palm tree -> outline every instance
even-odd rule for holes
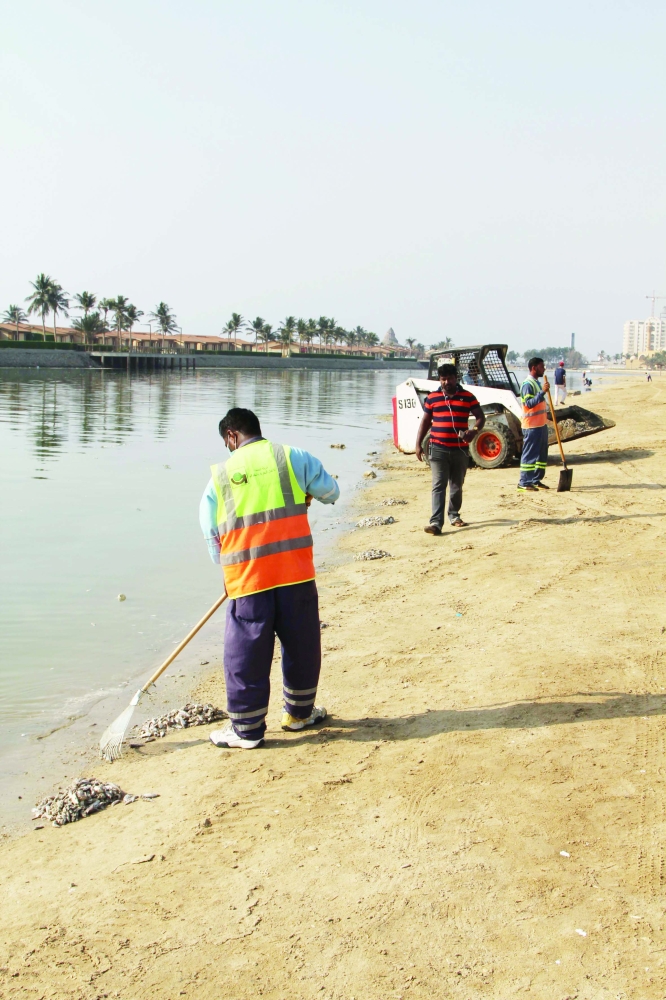
[[[357,325],[348,337],[348,343],[352,346],[356,345],[363,346],[365,345],[365,339],[367,335],[367,331],[361,326]]]
[[[83,334],[84,345],[97,334],[106,332],[109,327],[99,311],[85,313],[82,317],[76,317],[72,323],[72,328]]]
[[[377,346],[379,343],[379,336],[374,333],[370,332],[365,335],[365,342],[369,348],[370,347]]]
[[[264,342],[265,346],[265,352],[268,353],[268,343],[271,338],[272,334],[272,324],[264,323],[261,330],[258,335],[260,339]]]
[[[342,327],[338,325],[335,325],[333,331],[333,341],[336,346],[340,344],[344,344],[347,339],[347,331]]]
[[[321,345],[327,343],[330,322],[328,318],[321,315],[317,323],[317,334]]]
[[[56,339],[56,327],[57,315],[60,311],[65,316],[69,316],[69,299],[67,295],[59,284],[53,282],[50,298],[50,305],[53,316],[54,342]]]
[[[118,349],[122,349],[122,332],[128,329],[129,322],[127,311],[130,306],[129,301],[126,296],[118,295],[110,307],[114,314],[114,321],[112,327],[117,333],[118,337]]]
[[[312,339],[312,334],[309,328],[307,321],[301,318],[297,322],[297,332],[300,344],[308,344]]]
[[[286,348],[287,355],[289,353],[297,325],[296,317],[292,316],[288,316],[280,325],[278,338],[283,345],[283,354]]]
[[[222,330],[222,335],[226,334],[229,338],[234,337],[235,345],[237,348],[237,342],[238,334],[245,324],[245,321],[241,314],[233,312],[231,318]]]
[[[451,337],[446,337],[445,339],[435,344],[431,345],[431,351],[442,350],[447,350],[454,346]]]
[[[89,313],[95,306],[97,302],[97,299],[95,295],[84,290],[82,293],[75,294],[74,298],[84,313],[84,316],[87,317]]]
[[[144,314],[143,311],[139,310],[135,305],[130,303],[125,310],[125,316],[130,337],[130,351],[132,345],[131,336],[133,327]]]
[[[406,338],[406,339],[405,343],[409,346],[410,350],[410,351],[413,355],[413,349],[416,342],[416,338]]]
[[[42,272],[39,274],[34,282],[30,282],[34,290],[32,294],[26,298],[26,302],[29,303],[28,314],[36,313],[41,316],[43,331],[43,336],[45,340],[45,319],[51,308],[51,299],[55,282],[52,278]]]
[[[358,338],[355,330],[353,330],[346,332],[345,340],[349,348],[352,349],[352,354],[354,346],[358,343]]]
[[[156,322],[163,336],[174,334],[178,327],[176,321],[176,315],[172,313],[168,305],[164,302],[160,302],[153,313],[150,314],[150,319]]]
[[[309,318],[307,322],[308,338],[310,345],[314,339],[317,335],[317,322],[313,318]]]
[[[254,321],[250,322],[250,327],[254,333],[255,337],[255,342],[259,343],[261,339],[262,332],[264,328],[265,322],[261,316],[257,316]]]
[[[15,324],[16,330],[16,339],[18,342],[19,336],[19,324],[26,322],[28,318],[26,314],[19,305],[10,305],[3,317],[3,322]]]
[[[99,303],[99,308],[103,311],[104,317],[104,322],[107,323],[107,317],[109,311],[113,310],[114,306],[114,300],[110,298],[102,298]]]

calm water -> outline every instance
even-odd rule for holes
[[[222,591],[221,571],[211,563],[198,524],[198,502],[209,477],[209,465],[227,455],[216,428],[220,418],[231,404],[247,406],[259,413],[265,436],[311,450],[339,477],[343,501],[329,507],[313,503],[311,519],[319,561],[330,529],[344,516],[344,502],[360,484],[365,458],[391,431],[378,417],[389,413],[394,386],[405,373],[213,371],[130,376],[121,373],[0,371],[0,432],[2,503],[0,526],[2,565],[0,700],[0,768],[17,773],[24,765],[16,747],[27,753],[45,734],[115,696],[128,682],[147,677]],[[217,623],[204,631],[219,638],[220,614]],[[337,441],[346,443],[345,451],[329,449]]]

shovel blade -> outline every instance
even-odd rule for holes
[[[559,479],[557,488],[557,492],[563,492],[570,491],[571,487],[573,471],[572,469],[562,469],[559,475]]]

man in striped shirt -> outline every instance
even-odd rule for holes
[[[424,404],[424,414],[417,433],[416,446],[416,455],[419,461],[423,460],[423,439],[430,429],[429,455],[432,474],[432,513],[429,524],[424,529],[428,534],[441,535],[442,531],[447,483],[449,488],[448,516],[452,527],[466,527],[460,516],[462,501],[462,489],[469,462],[468,445],[485,424],[485,415],[476,397],[458,383],[456,366],[448,363],[440,365],[438,372],[441,388],[428,394]],[[470,413],[477,419],[474,429],[469,429],[468,417]]]

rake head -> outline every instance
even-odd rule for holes
[[[131,722],[135,709],[144,691],[138,690],[132,699],[129,705],[113,723],[105,731],[100,741],[100,757],[110,762],[122,757],[122,745]]]

